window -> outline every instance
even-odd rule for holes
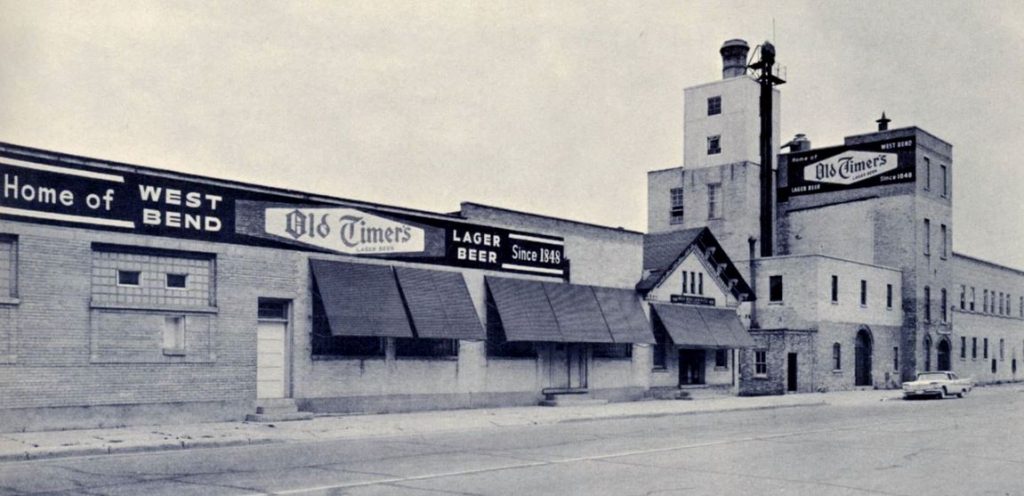
[[[925,179],[924,190],[930,190],[931,182],[931,166],[930,159],[927,157],[924,158],[925,170]]]
[[[931,316],[930,293],[930,287],[925,285],[924,290],[924,296],[923,300],[924,306],[924,322],[931,322]]]
[[[860,280],[860,302],[861,306],[867,306],[867,280]]]
[[[838,343],[834,343],[832,348],[833,368],[835,370],[841,370],[842,367],[841,362],[841,345]]]
[[[892,284],[886,284],[886,305],[887,309],[892,309],[893,305],[893,289]]]
[[[717,115],[721,113],[721,96],[715,96],[707,98],[708,112],[708,116]]]
[[[728,367],[728,350],[720,349],[715,351],[715,368],[724,368]]]
[[[279,299],[259,298],[258,303],[257,315],[259,320],[288,320],[288,301]]]
[[[0,298],[18,298],[17,285],[17,238],[0,234]]]
[[[898,371],[899,369],[899,348],[897,347],[893,347],[893,370]]]
[[[117,270],[117,286],[140,286],[141,271],[138,271]]]
[[[961,336],[960,339],[961,348],[960,353],[960,358],[962,359],[966,359],[967,351],[966,337]]]
[[[592,345],[592,357],[597,358],[620,359],[630,359],[632,356],[632,344],[628,343],[596,343]]]
[[[166,274],[166,287],[169,289],[187,289],[187,274]]]
[[[151,309],[169,306],[207,308],[216,306],[216,259],[214,254],[92,242],[92,254],[91,300],[94,305],[123,305]]]
[[[720,192],[720,184],[708,184],[708,218],[713,219],[721,217]]]
[[[971,297],[969,308],[970,311],[975,311],[976,301],[976,291],[974,287],[971,287],[970,291]]]
[[[671,188],[670,193],[671,206],[670,211],[670,224],[682,224],[684,216],[683,199],[683,188]]]
[[[941,249],[940,256],[943,260],[947,258],[947,247],[948,249],[947,240],[947,227],[945,224],[941,224],[940,227],[941,241],[941,245],[940,243]]]
[[[941,173],[942,189],[942,196],[947,198],[948,194],[948,181],[947,166],[944,164],[940,164]]]
[[[767,352],[763,350],[755,351],[755,375],[764,377],[767,376]]]
[[[983,311],[984,313],[988,313],[989,309],[989,298],[988,291],[986,288],[983,293]]]
[[[699,273],[697,274],[698,278],[698,294],[703,295],[704,293],[703,277],[703,273]]]
[[[1002,315],[1004,310],[1003,299],[1003,293],[999,291],[998,296],[998,315]]]
[[[395,338],[395,357],[435,358],[458,357],[458,340],[452,339],[410,338]]]
[[[977,357],[977,338],[973,336],[972,341],[972,359],[976,359]]]
[[[773,275],[769,277],[769,302],[782,302],[783,298],[783,281],[781,275]]]
[[[707,137],[707,154],[712,155],[721,153],[720,140],[720,135],[716,135]]]
[[[959,306],[961,310],[965,310],[966,308],[966,286],[961,284],[960,289],[960,304]]]
[[[924,219],[924,242],[923,240],[924,246],[924,255],[929,256],[930,254],[930,219]]]
[[[690,272],[690,293],[692,294],[696,294],[697,292],[697,282],[696,273],[692,272]]]
[[[940,291],[940,298],[941,308],[940,315],[942,323],[947,323],[947,291],[944,287]]]
[[[838,303],[838,276],[832,274],[831,279],[831,303]]]
[[[931,357],[932,341],[930,336],[926,335],[924,338],[923,352],[924,360],[924,371],[931,371]]]
[[[1002,361],[1004,360],[1004,339],[1000,337],[999,344],[999,360]]]
[[[185,346],[185,316],[166,316],[162,336],[164,354],[173,355],[179,355],[184,354]]]
[[[688,291],[687,280],[688,282],[688,276],[689,272],[687,271],[681,271],[682,283],[682,294],[686,294]]]
[[[1024,319],[1024,296],[1021,296],[1019,300],[1019,308],[1018,306],[1019,312],[1019,316]]]
[[[983,358],[986,359],[988,358],[988,338],[984,338],[983,341]]]

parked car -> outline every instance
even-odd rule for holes
[[[916,380],[904,382],[902,386],[904,398],[909,398],[931,396],[941,398],[951,395],[955,395],[960,398],[964,397],[973,387],[973,381],[968,378],[959,378],[956,373],[947,371],[940,372],[923,372],[918,374]]]

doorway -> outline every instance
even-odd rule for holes
[[[941,339],[937,347],[937,371],[947,371],[951,370],[950,358],[951,348],[949,341],[946,339]]]
[[[286,381],[287,367],[288,302],[284,300],[264,299],[259,300],[257,331],[256,335],[257,339],[256,388],[257,399],[271,399],[287,397]]]
[[[867,329],[863,328],[858,331],[855,342],[855,386],[868,386],[872,385],[872,377],[871,373],[872,361],[872,339],[870,333]]]
[[[705,384],[706,355],[705,350],[683,349],[679,349],[679,385],[700,385]]]
[[[792,392],[796,392],[798,389],[797,377],[798,378],[798,357],[797,353],[789,353],[787,360],[787,391]]]
[[[552,347],[550,375],[550,384],[552,388],[573,389],[587,389],[588,364],[587,357],[588,348],[585,344],[577,343],[557,343]]]

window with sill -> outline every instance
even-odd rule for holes
[[[755,372],[754,370],[756,376],[767,377],[767,351],[759,350],[755,352]]]
[[[684,219],[683,194],[683,188],[671,188],[670,193],[670,224],[681,224]]]
[[[710,116],[717,115],[721,113],[721,96],[716,96],[707,98],[707,115]]]

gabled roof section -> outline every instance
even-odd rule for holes
[[[714,267],[721,266],[718,276],[725,287],[729,288],[734,297],[741,301],[749,301],[755,299],[752,290],[711,232],[707,227],[704,227],[644,235],[644,254],[643,265],[645,276],[635,287],[640,294],[646,294],[660,284],[690,252],[695,250]],[[730,285],[730,280],[736,280],[735,285]]]

